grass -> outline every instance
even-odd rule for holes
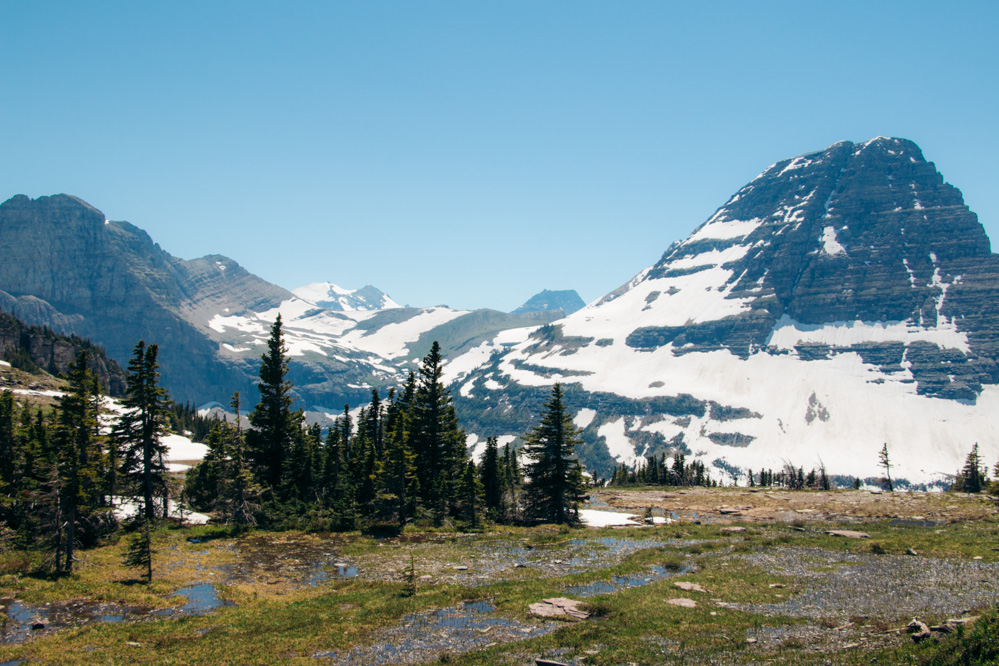
[[[0,662],[16,659],[44,663],[315,663],[314,654],[369,644],[410,615],[475,599],[491,599],[497,616],[532,625],[541,622],[528,614],[528,606],[544,598],[564,596],[567,587],[646,573],[655,565],[675,573],[652,583],[585,599],[594,616],[588,621],[559,623],[548,635],[459,654],[442,654],[449,664],[523,663],[542,656],[562,661],[585,658],[586,664],[731,662],[868,663],[956,664],[985,662],[942,660],[945,654],[977,654],[996,641],[996,610],[962,634],[916,645],[905,635],[883,632],[905,625],[904,618],[808,618],[764,615],[748,608],[781,603],[806,591],[807,583],[764,570],[742,555],[778,547],[798,547],[870,556],[875,544],[886,556],[901,555],[912,547],[920,557],[996,561],[999,526],[993,516],[934,527],[891,525],[888,518],[848,526],[830,521],[743,523],[747,532],[722,533],[723,524],[680,524],[636,530],[492,527],[478,534],[406,529],[397,539],[377,539],[360,534],[320,535],[294,532],[233,534],[215,527],[155,530],[154,580],[150,586],[137,584],[137,573],[121,564],[125,539],[82,552],[77,573],[55,580],[12,573],[30,554],[0,554],[0,596],[38,605],[76,599],[158,608],[178,606],[184,601],[169,594],[195,581],[216,582],[222,597],[236,604],[203,616],[157,617],[129,623],[95,623],[33,638],[25,644],[0,646]],[[347,561],[361,568],[361,578],[327,580],[314,586],[302,584],[308,561],[318,553],[322,562]],[[602,561],[599,567],[569,571],[567,562],[585,552]],[[836,538],[824,532],[835,527],[867,531],[871,539]],[[619,555],[616,546],[634,540],[664,543]],[[699,584],[708,592],[684,591],[673,585],[680,580]],[[696,608],[675,607],[668,602],[681,596],[696,601]],[[719,493],[714,504],[733,503],[729,494]],[[496,565],[521,560],[524,567]],[[946,506],[963,500],[940,498]],[[238,564],[246,576],[231,575]]]

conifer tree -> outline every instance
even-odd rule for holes
[[[482,485],[478,476],[475,464],[472,460],[468,460],[462,477],[461,486],[461,493],[462,513],[472,529],[478,528],[480,505],[480,496],[482,492]]]
[[[952,490],[969,493],[980,493],[988,482],[987,469],[982,463],[979,452],[979,447],[976,442],[971,451],[967,457],[963,467],[956,476],[955,482],[952,487]]]
[[[442,379],[442,359],[438,342],[434,340],[430,353],[424,358],[420,367],[414,402],[411,435],[411,445],[417,461],[417,474],[424,504],[433,508],[437,520],[442,519],[443,513],[454,512],[457,503],[458,485],[465,468],[467,453],[465,445],[465,433],[460,428],[449,391],[444,387]]]
[[[525,451],[529,460],[526,473],[529,479],[524,488],[525,512],[528,519],[563,524],[575,522],[578,509],[578,499],[582,491],[579,486],[580,474],[575,472],[574,449],[580,441],[575,427],[565,407],[560,383],[555,383],[550,397],[544,405],[540,423],[525,438]]]
[[[486,447],[481,463],[480,478],[483,490],[483,500],[484,508],[494,520],[502,517],[504,513],[504,489],[503,476],[500,466],[497,437],[492,436],[487,438]]]
[[[124,564],[142,569],[146,584],[151,583],[152,575],[152,561],[154,553],[151,544],[150,528],[148,519],[143,519],[141,528],[133,534],[124,557]]]
[[[125,410],[113,428],[113,436],[118,442],[123,460],[122,473],[131,484],[138,489],[143,501],[142,515],[149,522],[156,518],[154,499],[158,491],[163,499],[163,516],[167,515],[168,490],[166,468],[162,460],[167,448],[162,442],[162,437],[167,431],[166,391],[159,384],[158,361],[158,346],[154,344],[147,345],[141,339],[134,349],[126,379],[126,393],[122,403]]]
[[[290,394],[292,383],[288,380],[287,351],[283,337],[281,316],[279,314],[271,328],[266,351],[261,357],[258,387],[260,394],[260,400],[248,418],[252,427],[246,434],[247,453],[252,463],[256,477],[263,487],[274,493],[280,489],[284,460],[291,447],[294,424],[291,410],[292,398]]]
[[[879,466],[885,470],[885,481],[888,491],[891,492],[894,490],[890,474],[891,462],[890,464],[889,455],[887,447],[887,443],[885,443],[882,449],[879,453]]]
[[[60,563],[61,546],[57,545],[56,568],[67,573],[72,571],[78,526],[96,504],[99,496],[97,480],[101,447],[97,410],[90,394],[99,387],[88,367],[88,354],[84,349],[69,366],[68,375],[70,390],[59,400],[56,439],[57,460],[55,469],[56,495],[59,506],[57,513],[59,524],[57,532],[64,537],[65,559]],[[64,536],[60,529],[65,524]]]
[[[14,423],[15,419],[13,393],[5,389],[0,395],[0,496],[12,494],[14,490],[17,458],[15,447],[16,443],[14,432]]]

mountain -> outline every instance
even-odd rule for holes
[[[46,373],[53,375],[66,374],[80,351],[88,351],[88,366],[98,379],[105,393],[115,397],[123,395],[126,387],[125,372],[114,360],[108,357],[103,349],[89,341],[75,336],[61,335],[44,326],[30,326],[5,312],[0,312],[0,361],[31,374]]]
[[[532,297],[518,308],[512,311],[515,314],[533,312],[561,310],[566,316],[583,308],[586,304],[575,290],[567,290],[553,291],[545,289]]]
[[[356,290],[345,289],[331,282],[320,282],[306,285],[292,290],[293,294],[302,299],[313,303],[323,308],[338,311],[370,311],[402,307],[374,286],[368,285]]]
[[[635,464],[642,456],[679,451],[702,460],[723,477],[790,463],[808,468],[824,463],[831,474],[879,476],[877,451],[887,442],[897,475],[918,483],[938,482],[956,470],[976,441],[989,463],[999,458],[999,425],[993,415],[999,404],[999,262],[980,223],[960,195],[910,141],[880,137],[861,144],[844,142],[772,165],[743,188],[686,239],[673,244],[658,261],[622,287],[565,319],[536,329],[510,331],[451,361],[448,371],[465,424],[479,441],[490,435],[512,437],[526,431],[554,380],[564,382],[567,400],[584,435],[582,454],[590,468],[605,474],[617,463]]]
[[[280,313],[289,354],[289,374],[298,406],[311,411],[315,420],[369,400],[372,388],[397,387],[437,338],[446,353],[458,354],[511,327],[534,327],[557,318],[561,313],[504,314],[489,310],[457,311],[444,307],[404,309],[371,285],[352,292],[326,282],[302,288],[299,297],[248,272],[233,260],[219,254],[186,261],[164,252],[144,231],[127,222],[108,221],[100,211],[79,198],[63,194],[32,199],[19,194],[0,205],[0,308],[31,324],[48,326],[56,331],[94,339],[124,365],[139,339],[159,345],[162,382],[177,401],[227,404],[232,392],[239,390],[246,400],[256,401],[255,380],[271,325]]]

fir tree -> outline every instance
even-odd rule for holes
[[[462,477],[461,486],[461,500],[464,517],[472,529],[478,528],[478,524],[480,501],[480,497],[482,493],[482,485],[479,479],[475,465],[472,460],[468,460]]]
[[[979,493],[985,488],[988,481],[987,472],[987,468],[982,463],[979,452],[979,447],[976,442],[966,459],[965,464],[956,476],[955,482],[951,489],[957,491],[969,493]]]
[[[527,473],[529,480],[524,488],[525,512],[528,519],[563,524],[574,522],[578,509],[578,498],[581,493],[578,474],[574,472],[575,467],[573,457],[575,447],[580,441],[570,417],[565,408],[560,383],[555,383],[551,396],[545,403],[539,425],[524,437],[526,454],[528,458]]]
[[[14,423],[15,419],[13,393],[5,389],[0,395],[0,495],[13,494],[15,484],[17,455],[15,450],[16,444],[14,432]]]
[[[465,445],[465,433],[460,429],[451,397],[442,380],[442,359],[439,345],[435,340],[430,351],[421,364],[414,400],[411,436],[412,448],[417,460],[417,475],[424,505],[434,507],[435,521],[442,520],[442,513],[455,513],[460,479],[465,467],[467,452]]]
[[[126,565],[143,569],[143,575],[147,584],[151,582],[152,576],[152,561],[154,553],[151,543],[149,520],[143,519],[141,528],[134,533],[129,543],[124,559]]]
[[[57,513],[58,533],[64,537],[64,543],[56,546],[56,568],[65,572],[72,571],[78,526],[86,517],[97,502],[99,494],[97,480],[101,448],[97,410],[90,394],[99,388],[87,366],[88,354],[84,349],[69,366],[68,375],[71,390],[59,400],[56,439],[55,493],[59,506]],[[65,560],[60,564],[61,546],[65,547]],[[66,532],[62,535],[62,525]]]
[[[891,462],[890,464],[889,455],[887,447],[887,443],[885,443],[882,449],[879,453],[879,466],[885,470],[885,483],[888,491],[891,492],[894,490],[890,474]]]
[[[500,464],[497,440],[495,436],[487,437],[486,447],[482,460],[480,474],[480,479],[483,490],[483,500],[484,508],[494,520],[500,518],[504,513],[504,490],[503,475],[500,468]]]
[[[126,380],[126,393],[122,403],[125,410],[114,426],[112,436],[116,439],[123,460],[122,473],[131,484],[138,489],[143,501],[142,515],[148,522],[156,518],[154,499],[158,491],[163,499],[163,516],[167,515],[168,491],[166,469],[162,459],[167,449],[161,440],[167,429],[166,392],[159,384],[158,361],[158,347],[154,343],[147,347],[141,339],[134,349],[129,365]]]
[[[288,370],[287,361],[287,350],[284,343],[281,318],[279,314],[271,328],[267,351],[261,357],[258,387],[260,394],[260,400],[248,418],[252,427],[246,434],[247,451],[257,479],[263,487],[274,493],[280,488],[285,458],[291,447],[294,424],[291,410],[292,398],[290,394],[293,385],[286,378]]]

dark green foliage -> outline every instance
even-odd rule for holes
[[[133,533],[124,557],[123,563],[129,566],[142,569],[142,574],[147,584],[151,582],[152,576],[152,561],[154,553],[151,544],[149,521],[143,519],[139,528]]]
[[[882,449],[879,453],[879,466],[885,470],[884,482],[886,489],[890,492],[894,490],[894,486],[890,474],[891,465],[887,447],[887,443],[885,443]]]
[[[972,493],[979,493],[988,487],[988,469],[981,459],[979,452],[979,446],[976,442],[968,455],[964,466],[957,474],[950,490],[954,491]]]
[[[286,354],[287,350],[284,344],[280,314],[272,325],[267,352],[261,356],[258,387],[261,398],[249,417],[252,429],[246,433],[247,452],[257,480],[264,488],[270,488],[272,492],[280,488],[285,457],[291,449],[294,423],[291,410],[292,398],[290,394],[292,383],[286,379],[288,370]]]
[[[497,437],[488,437],[479,472],[482,489],[484,507],[490,517],[497,519],[503,516],[505,512],[504,474],[500,464]]]
[[[935,640],[930,647],[930,653],[919,662],[925,666],[973,666],[999,663],[999,605],[983,613],[970,627],[959,626],[958,631],[941,639],[938,644]]]
[[[136,346],[128,366],[126,393],[122,403],[125,410],[115,425],[112,432],[118,454],[122,457],[121,470],[126,486],[125,491],[143,499],[143,514],[146,520],[155,520],[157,513],[154,499],[157,495],[161,498],[162,516],[167,514],[168,492],[166,468],[164,462],[166,447],[161,440],[168,428],[167,393],[159,384],[158,347],[154,343],[147,347],[141,339]]]
[[[582,491],[581,485],[582,477],[576,470],[579,462],[574,459],[574,448],[579,442],[577,432],[565,408],[560,384],[556,383],[542,413],[540,422],[525,438],[525,452],[529,460],[526,473],[529,479],[524,488],[525,517],[529,520],[564,524],[578,522],[578,504]]]

